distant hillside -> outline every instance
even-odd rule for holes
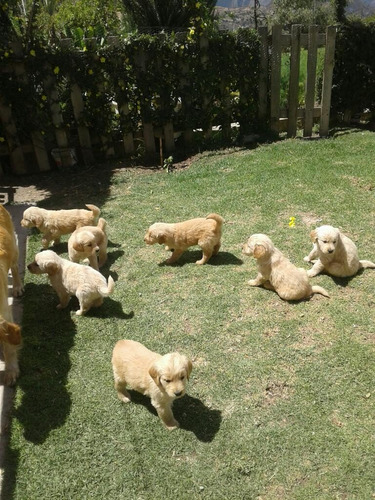
[[[348,14],[353,14],[357,15],[361,17],[367,17],[375,14],[375,0],[349,0],[347,10]],[[218,0],[216,5],[219,7],[223,7],[227,9],[233,10],[246,8],[253,8],[254,0]],[[267,10],[272,4],[272,0],[260,0],[260,6]]]

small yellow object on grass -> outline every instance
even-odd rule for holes
[[[295,216],[294,218],[293,216],[289,218],[289,227],[295,227],[295,219],[296,221]]]

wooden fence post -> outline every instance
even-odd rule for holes
[[[334,63],[336,28],[335,26],[329,26],[326,31],[326,45],[324,69],[322,93],[321,111],[320,130],[320,135],[323,137],[328,135],[329,129],[330,110],[331,102],[331,94]]]
[[[305,114],[304,133],[304,137],[312,135],[314,113],[315,95],[316,76],[317,56],[317,44],[318,26],[314,25],[309,26],[308,39],[308,49],[307,72],[306,90],[305,99]]]
[[[268,28],[265,26],[258,28],[258,32],[260,37],[260,52],[259,91],[258,95],[259,101],[258,117],[262,125],[265,125],[267,123],[268,111],[268,75],[269,55],[268,32]]]
[[[271,130],[278,133],[279,131],[280,103],[281,68],[281,41],[282,27],[279,25],[274,25],[272,29],[272,44],[271,67]]]
[[[297,130],[298,103],[299,85],[300,61],[300,42],[301,26],[293,24],[291,34],[291,44],[290,67],[289,89],[288,106],[288,126],[287,133],[288,137],[295,137]]]

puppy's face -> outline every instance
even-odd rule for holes
[[[185,394],[187,382],[188,382],[192,368],[192,362],[178,353],[170,353],[163,356],[151,366],[149,373],[162,392],[164,392],[172,399],[180,398]]]
[[[4,320],[0,320],[0,341],[13,345],[21,345],[21,328],[17,324],[8,322]]]
[[[42,223],[42,218],[38,212],[38,208],[36,207],[30,207],[24,211],[22,220],[21,221],[21,226],[26,228],[39,227]]]
[[[95,236],[88,231],[76,235],[76,237],[72,245],[75,250],[87,256],[95,255],[94,254],[100,250],[96,243]]]
[[[243,246],[242,250],[245,255],[252,256],[257,259],[267,256],[271,254],[273,249],[273,245],[270,239],[266,235],[260,234],[253,234]]]
[[[59,258],[56,253],[50,250],[46,250],[35,255],[34,261],[27,266],[28,270],[33,274],[47,274],[51,276],[57,273],[61,267],[59,263]]]
[[[322,226],[314,230],[310,233],[310,237],[312,241],[316,244],[318,248],[321,253],[326,255],[330,255],[334,254],[338,243],[340,239],[340,230],[331,226]]]
[[[156,224],[151,225],[147,231],[145,235],[144,240],[147,245],[152,245],[157,243],[161,244],[165,243],[165,236],[163,230],[163,225],[159,223],[154,223]]]

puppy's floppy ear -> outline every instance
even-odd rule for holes
[[[191,360],[187,359],[187,378],[189,381],[190,375],[192,371],[193,366]]]
[[[82,244],[77,242],[78,241],[74,241],[72,245],[73,249],[77,251],[78,252],[82,252],[83,250],[83,246]]]
[[[159,386],[160,384],[160,377],[158,369],[155,363],[149,368],[149,374],[157,385]]]
[[[310,233],[310,238],[313,243],[315,243],[317,239],[317,232],[316,230],[312,230]]]
[[[159,244],[164,244],[165,242],[165,235],[161,233],[158,233],[157,236],[157,240]]]
[[[49,262],[45,264],[45,270],[49,276],[55,275],[58,271],[59,269],[59,265],[55,262]]]
[[[257,259],[258,259],[262,257],[266,254],[266,248],[264,245],[256,244],[255,243],[253,255]]]
[[[38,226],[42,225],[43,219],[41,216],[37,215],[31,215],[30,217],[30,221],[35,224],[36,227],[40,227]]]

